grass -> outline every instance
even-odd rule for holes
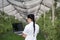
[[[1,35],[0,36],[0,40],[24,40],[21,36],[17,35],[12,32],[8,32],[6,33],[5,33]]]
[[[0,34],[0,40],[24,40],[24,38],[23,37],[13,33],[14,32],[7,32],[3,34]],[[39,33],[37,37],[37,40],[45,40],[42,33]]]

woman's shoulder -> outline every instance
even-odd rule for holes
[[[36,24],[34,25],[38,26],[40,25]]]
[[[29,24],[28,24],[24,27],[28,28]]]
[[[34,25],[38,28],[39,28],[39,25],[37,24]]]

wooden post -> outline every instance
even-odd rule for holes
[[[44,30],[45,28],[45,10],[43,11],[44,13]],[[42,0],[42,1],[43,1],[44,0]],[[45,4],[44,3],[44,5],[45,5]]]
[[[52,0],[52,26],[54,26],[54,22],[55,16],[55,11],[54,0]]]

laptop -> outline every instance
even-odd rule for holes
[[[18,35],[22,35],[23,29],[24,31],[23,24],[21,23],[14,23],[12,24],[13,32]]]

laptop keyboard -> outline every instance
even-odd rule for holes
[[[13,33],[16,33],[14,34],[22,35],[22,32],[24,31],[18,31]]]

